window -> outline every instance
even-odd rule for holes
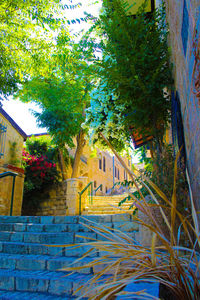
[[[97,184],[95,180],[94,183],[94,188],[96,188]]]
[[[3,155],[4,156],[5,147],[5,143],[6,135],[7,128],[3,122],[3,121],[0,120],[0,159]]]
[[[107,191],[107,186],[105,189],[106,194],[108,190]]]
[[[99,159],[99,168],[101,171],[102,167],[102,159]]]
[[[106,172],[106,160],[104,156],[103,159],[103,171]]]
[[[124,169],[124,180],[127,180],[128,176],[127,177],[127,173]]]
[[[103,189],[103,185],[101,183],[100,190],[101,192]]]
[[[119,180],[119,168],[116,168],[115,166],[115,178],[118,178]]]

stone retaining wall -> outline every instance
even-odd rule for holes
[[[67,208],[66,201],[67,184],[65,181],[63,182],[53,186],[42,195],[40,196],[45,200],[42,200],[40,204],[36,213],[37,216],[47,216],[66,215]]]
[[[84,189],[88,182],[88,177],[81,177],[79,178],[72,178],[53,186],[47,190],[46,189],[42,195],[41,193],[41,201],[37,210],[35,214],[38,216],[47,216],[47,215],[51,216],[78,215],[79,213],[79,192]],[[82,205],[81,210],[82,212],[86,204],[86,200],[88,192],[87,190],[82,196]]]

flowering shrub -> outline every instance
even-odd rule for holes
[[[22,212],[23,210],[23,214],[30,215],[35,214],[40,202],[42,202],[45,194],[48,193],[48,188],[59,181],[59,172],[57,168],[56,159],[56,153],[57,149],[51,145],[46,141],[37,139],[36,142],[33,138],[32,140],[28,141],[26,145],[26,149],[23,150],[23,163],[25,171],[24,194]]]
[[[38,190],[47,185],[50,184],[57,182],[58,178],[58,172],[56,168],[56,164],[48,159],[48,157],[43,155],[38,156],[29,154],[24,148],[23,153],[23,160],[25,167],[25,172],[26,176],[25,181],[25,192],[34,189]]]

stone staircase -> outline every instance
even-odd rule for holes
[[[87,216],[87,220],[78,216],[47,216],[35,217],[15,216],[11,217],[5,216],[0,216],[0,299],[3,300],[32,300],[30,299],[45,300],[75,299],[73,292],[81,285],[89,280],[94,273],[99,271],[90,267],[72,275],[62,269],[67,267],[86,252],[90,246],[83,244],[91,239],[102,239],[102,237],[93,232],[82,224],[91,221],[102,223],[107,226],[127,232],[134,238],[138,230],[137,225],[133,222],[130,214],[119,215]],[[96,252],[92,252],[75,266],[82,265],[102,255],[102,253]],[[82,243],[81,248],[69,248],[64,245],[72,245],[75,243]]]
[[[93,196],[93,204],[88,203],[84,211],[83,212],[84,215],[88,215],[113,214],[123,214],[127,212],[130,213],[134,211],[134,208],[130,210],[130,207],[132,203],[132,201],[127,201],[127,200],[120,206],[118,206],[119,202],[126,198],[129,194],[123,194],[123,195],[103,196]]]

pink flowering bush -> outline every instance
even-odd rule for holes
[[[26,150],[23,150],[23,159],[25,166],[25,171],[26,177],[25,182],[29,182],[29,188],[31,186],[33,187],[32,188],[36,189],[40,188],[44,185],[52,184],[56,182],[58,178],[58,172],[56,168],[56,164],[48,159],[48,157],[43,155],[39,156],[29,154]],[[31,185],[30,184],[31,182],[33,184]]]
[[[49,187],[58,182],[59,178],[59,172],[56,165],[56,158],[55,160],[57,148],[53,148],[52,146],[48,146],[46,142],[39,142],[38,140],[27,143],[27,148],[23,150],[23,162],[25,169],[24,195],[23,203],[23,207],[26,207],[25,211],[29,214],[29,209],[32,210],[38,206],[38,202],[42,202],[42,195],[47,191]],[[42,144],[40,148],[40,143]],[[28,211],[26,210],[28,206]]]

